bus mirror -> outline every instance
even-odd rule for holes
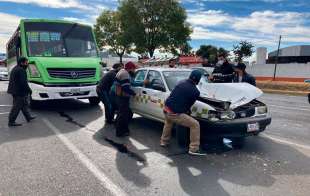
[[[100,62],[101,66],[103,67],[107,67],[107,64],[103,62]]]

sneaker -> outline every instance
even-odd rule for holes
[[[22,126],[22,124],[17,123],[13,122],[15,123],[8,123],[8,127],[13,127]]]
[[[35,117],[37,116],[30,116],[27,120],[27,122],[29,122],[37,118]]]
[[[190,155],[199,156],[205,156],[208,154],[204,152],[205,151],[199,150],[193,151],[189,150],[188,152]]]
[[[160,142],[160,146],[164,148],[169,146],[169,143],[166,143]]]

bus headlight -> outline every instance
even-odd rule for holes
[[[41,77],[40,74],[40,72],[38,70],[36,65],[34,64],[29,64],[28,67],[30,74],[31,77],[37,77],[37,78]]]

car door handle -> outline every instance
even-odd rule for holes
[[[142,94],[147,94],[147,92],[146,91],[142,91]]]

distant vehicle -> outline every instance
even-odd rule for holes
[[[224,138],[231,139],[233,146],[240,149],[243,145],[245,137],[258,134],[263,131],[271,122],[271,117],[265,104],[256,99],[264,93],[259,89],[246,83],[209,83],[205,80],[201,80],[197,87],[200,91],[203,102],[197,101],[191,109],[191,115],[199,121],[201,126],[201,135],[202,141],[213,139],[220,140]],[[134,84],[142,84],[133,88],[137,95],[131,101],[131,108],[133,112],[150,119],[162,122],[165,120],[163,112],[164,102],[170,94],[179,81],[188,78],[192,70],[190,69],[184,69],[154,68],[151,67],[138,69],[134,80]],[[181,126],[177,126],[177,140],[180,145],[184,145],[188,143],[189,139],[188,130]],[[142,85],[145,80],[149,80],[149,86]]]
[[[5,67],[0,67],[0,80],[8,80],[8,69]]]
[[[96,86],[102,75],[101,70],[100,59],[98,55],[98,50],[92,27],[76,23],[59,20],[33,19],[22,19],[17,29],[7,44],[7,63],[10,71],[16,64],[16,60],[21,56],[26,56],[29,60],[29,67],[27,71],[29,83],[33,91],[32,96],[30,100],[42,100],[65,99],[73,98],[82,99],[89,99],[90,104],[99,104],[96,91]]]

